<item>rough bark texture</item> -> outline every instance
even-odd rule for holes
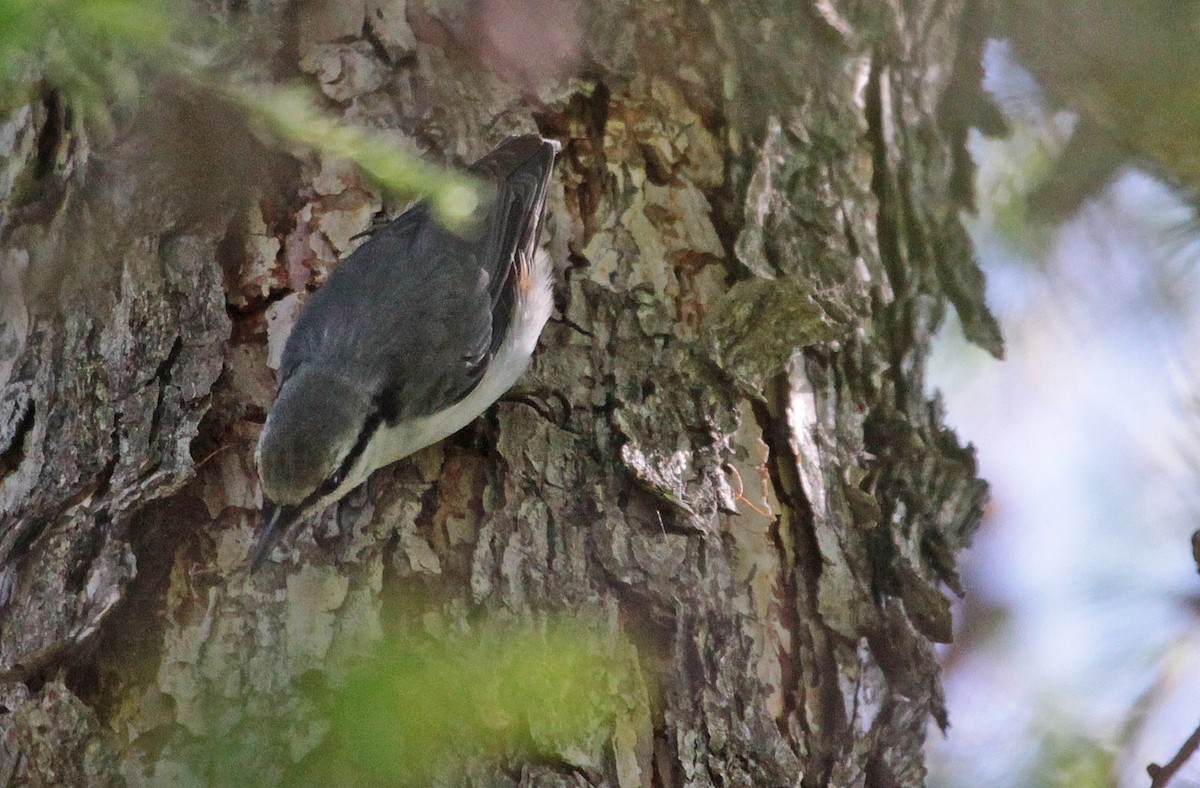
[[[303,70],[347,119],[388,130],[405,149],[471,161],[508,132],[538,130],[565,143],[550,201],[546,245],[556,264],[556,310],[519,397],[500,403],[462,434],[387,469],[291,539],[289,561],[248,577],[245,560],[259,505],[251,452],[273,392],[272,368],[303,291],[317,285],[381,206],[369,187],[338,161],[270,156],[220,110],[167,87],[129,129],[142,129],[97,154],[52,94],[3,121],[0,376],[0,535],[10,599],[0,618],[1,776],[29,784],[214,784],[314,779],[335,747],[311,685],[337,682],[349,660],[390,631],[472,631],[482,611],[501,621],[537,622],[565,612],[630,638],[641,672],[588,742],[539,744],[555,758],[474,760],[448,781],[540,785],[919,785],[924,777],[922,746],[928,718],[945,719],[932,643],[949,639],[955,557],[976,528],[987,489],[923,385],[929,338],[952,303],[971,337],[998,353],[1001,345],[958,214],[964,120],[951,104],[973,100],[980,43],[963,0],[893,4],[758,2],[469,3],[464,0],[242,3],[217,13],[266,33],[276,70]]]

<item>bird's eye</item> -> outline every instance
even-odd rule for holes
[[[349,463],[343,463],[342,467],[336,470],[322,482],[318,490],[315,494],[321,496],[330,494],[337,490],[344,481],[347,475]]]

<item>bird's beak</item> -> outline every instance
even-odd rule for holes
[[[280,506],[269,500],[264,499],[260,529],[257,536],[255,544],[251,552],[251,572],[258,570],[265,561],[271,550],[286,531],[288,527],[298,519],[302,511],[301,506]]]

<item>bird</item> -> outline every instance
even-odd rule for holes
[[[504,394],[525,371],[553,306],[551,261],[538,250],[545,203],[559,142],[534,135],[510,137],[468,169],[492,194],[472,232],[457,233],[440,225],[429,204],[423,200],[372,234],[346,258],[307,302],[284,346],[276,397],[268,413],[254,454],[263,496],[261,522],[250,555],[252,573],[264,563],[283,534],[296,521],[341,499],[373,472],[459,431]]]

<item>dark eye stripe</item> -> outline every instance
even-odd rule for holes
[[[312,502],[334,491],[344,480],[351,470],[354,464],[363,453],[368,444],[383,420],[383,415],[377,410],[370,415],[366,420],[355,443],[338,468],[310,497]]]

